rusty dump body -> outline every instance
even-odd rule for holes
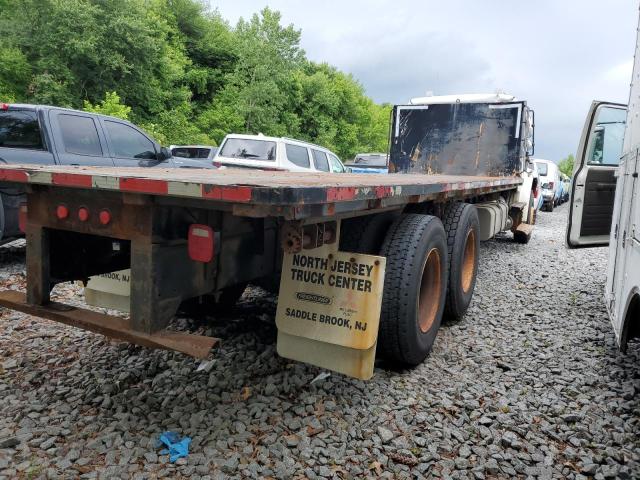
[[[525,102],[514,101],[506,103],[453,103],[414,105],[399,105],[394,107],[391,128],[391,149],[389,170],[393,172],[462,175],[510,176],[523,172],[523,163],[526,147],[524,143],[527,136],[527,123],[522,121],[528,111]]]
[[[217,170],[7,165],[0,167],[0,183],[22,186],[27,193],[27,206],[23,220],[27,243],[27,296],[13,292],[0,292],[0,305],[143,345],[171,349],[201,357],[205,356],[217,340],[171,331],[166,327],[185,300],[219,294],[230,288],[272,275],[279,271],[282,257],[281,236],[286,227],[294,230],[298,225],[317,226],[322,235],[315,237],[314,243],[336,241],[335,235],[325,231],[341,219],[387,210],[399,210],[426,202],[444,203],[453,199],[476,201],[516,190],[522,181],[516,176],[373,175],[275,172],[226,169]],[[126,319],[64,306],[50,301],[50,289],[59,282],[80,280],[126,268],[131,268],[130,318]],[[206,226],[214,232],[215,249],[209,262],[192,260],[187,238],[193,224]]]

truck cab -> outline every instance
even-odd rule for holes
[[[592,102],[583,130],[578,149],[571,187],[570,209],[566,240],[569,248],[609,246],[609,256],[605,296],[606,305],[620,348],[624,351],[629,340],[640,335],[640,200],[638,148],[640,148],[640,123],[637,118],[640,111],[640,92],[637,81],[640,76],[639,55],[637,50],[629,107],[623,104],[600,101]]]

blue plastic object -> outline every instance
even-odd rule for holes
[[[180,439],[179,435],[171,431],[167,431],[160,435],[159,440],[156,445],[158,449],[164,445],[167,447],[160,451],[160,455],[170,454],[170,462],[174,463],[177,459],[188,456],[188,450],[191,442],[191,438],[186,436],[184,438]]]

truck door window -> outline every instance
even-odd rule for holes
[[[103,154],[97,130],[93,118],[89,117],[69,114],[59,114],[58,121],[65,150],[68,153],[73,154],[93,156],[102,156]]]
[[[111,143],[115,156],[121,158],[150,159],[155,159],[157,157],[154,145],[148,138],[130,126],[121,123],[110,121],[104,121]]]
[[[328,161],[327,156],[324,152],[317,150],[313,149],[312,152],[316,169],[322,171],[329,172],[330,170]]]
[[[624,132],[626,120],[626,109],[614,108],[606,106],[601,106],[597,111],[591,136],[587,159],[589,164],[596,165],[601,165],[618,166],[621,157]]]
[[[286,153],[287,159],[296,165],[301,167],[308,168],[310,167],[310,162],[308,153],[307,148],[302,146],[289,144],[285,144]]]
[[[43,143],[36,113],[31,111],[17,110],[13,111],[0,111],[0,147],[11,148],[17,148],[37,150],[43,150]]]

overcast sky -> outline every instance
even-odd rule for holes
[[[556,160],[575,152],[587,110],[593,98],[627,103],[638,19],[638,0],[491,1],[463,0],[442,1],[420,0],[327,0],[314,2],[294,0],[208,0],[233,26],[240,17],[248,18],[266,5],[281,12],[285,24],[292,23],[302,31],[302,46],[312,61],[325,61],[355,76],[363,85],[368,95],[378,102],[405,103],[412,97],[422,96],[428,91],[438,94],[507,92],[527,101],[536,110],[536,157]]]

